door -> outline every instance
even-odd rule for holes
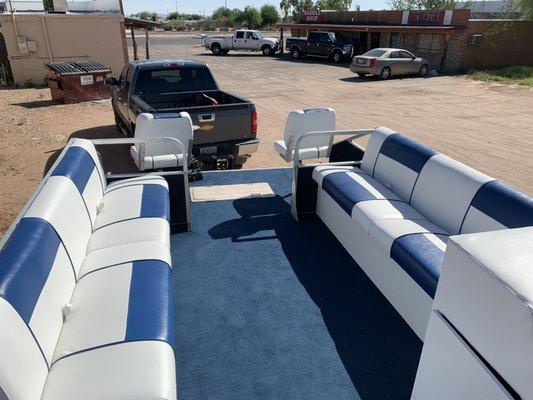
[[[419,63],[414,56],[414,55],[406,51],[401,51],[400,54],[404,62],[404,73],[407,74],[413,74],[418,73],[420,67]]]
[[[378,48],[380,47],[381,37],[381,33],[379,32],[373,32],[371,33],[370,42],[370,49]]]
[[[245,49],[245,45],[246,41],[245,36],[245,32],[241,30],[242,31],[236,31],[234,37],[233,49]]]
[[[246,33],[245,31],[245,49],[250,50],[258,50],[259,48],[259,42],[258,38],[255,34],[255,33],[251,31],[247,31]]]
[[[117,88],[113,94],[116,110],[121,118],[125,124],[128,124],[128,113],[127,98],[126,83],[129,66],[130,65],[126,65],[123,69],[119,78],[119,84]]]
[[[310,33],[308,37],[307,50],[308,54],[315,55],[321,55],[320,40],[320,36],[322,36],[318,33]]]
[[[390,65],[392,75],[402,75],[406,73],[405,59],[402,56],[400,51],[392,51],[389,56],[389,67]]]
[[[12,72],[10,67],[10,63],[8,57],[6,44],[2,33],[0,33],[0,86],[7,86],[12,84],[13,82]]]

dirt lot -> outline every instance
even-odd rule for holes
[[[170,34],[154,35],[151,51],[152,58],[169,57],[192,57],[209,63],[223,89],[237,93],[253,100],[258,107],[260,150],[245,166],[250,168],[285,165],[273,150],[273,141],[281,138],[286,115],[291,109],[330,106],[337,111],[338,129],[367,128],[383,125],[398,130],[486,173],[504,180],[533,196],[533,130],[533,89],[523,87],[477,82],[464,77],[403,78],[386,81],[354,78],[346,65],[339,66],[317,61],[292,62],[287,58],[266,58],[260,55],[231,53],[224,57],[216,57],[194,45],[197,40]],[[29,197],[51,163],[71,136],[94,137],[116,136],[110,104],[89,103],[74,105],[52,105],[48,89],[0,90],[0,234],[6,229]],[[142,40],[138,48],[143,49]]]

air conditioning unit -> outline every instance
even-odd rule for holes
[[[483,39],[483,35],[481,34],[471,34],[469,38],[469,45],[473,46],[477,46],[481,45]]]

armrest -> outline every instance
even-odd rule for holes
[[[487,365],[494,370],[503,385],[507,384],[523,398],[531,398],[533,394],[533,382],[530,371],[533,360],[533,227],[521,228],[462,235],[453,237],[449,240],[433,307],[434,311],[443,315]],[[430,338],[432,332],[431,323],[426,335],[426,343]]]

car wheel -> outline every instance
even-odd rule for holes
[[[342,54],[340,52],[336,51],[337,52],[334,52],[332,56],[333,62],[338,63],[340,63],[342,60]]]
[[[273,52],[271,46],[267,45],[266,45],[262,47],[262,52],[264,56],[271,56]]]
[[[118,132],[123,133],[121,125],[120,118],[117,113],[114,106],[113,105],[113,110],[115,126]]]
[[[419,72],[419,76],[423,77],[427,75],[429,69],[427,64],[423,64],[420,68]]]
[[[391,75],[391,71],[389,67],[384,67],[381,71],[379,75],[380,79],[384,80],[388,79]]]
[[[365,73],[357,73],[355,74],[362,78],[366,77],[368,75]]]
[[[222,50],[220,44],[216,43],[215,43],[211,46],[211,50],[214,55],[220,55],[222,54]]]
[[[293,59],[299,59],[301,55],[301,53],[299,49],[297,48],[293,48],[291,51],[291,55]]]

